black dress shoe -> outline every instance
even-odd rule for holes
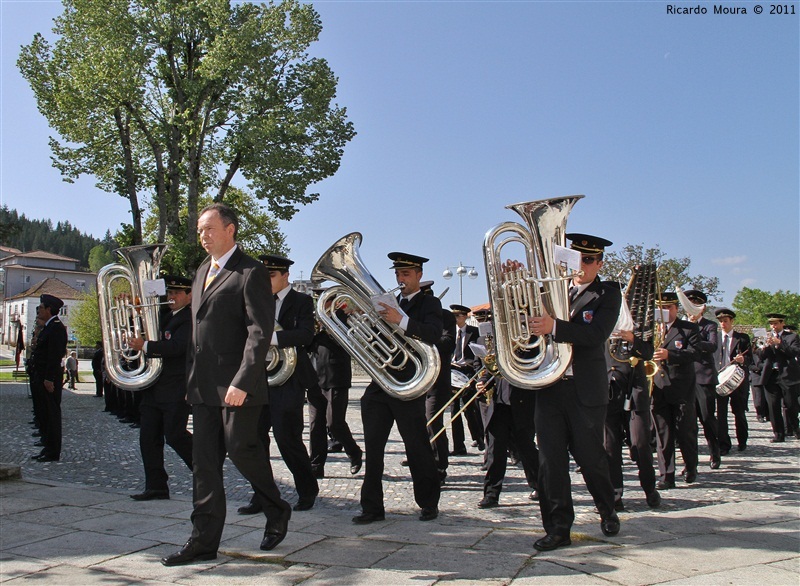
[[[363,460],[360,458],[356,460],[351,460],[350,472],[352,476],[353,475],[357,474],[361,469],[363,464]]]
[[[761,423],[765,423],[766,422],[766,418],[762,416],[757,416],[757,422]]]
[[[464,456],[468,455],[466,448],[460,448],[462,449],[457,449],[450,452],[449,455],[454,456]]]
[[[188,564],[200,561],[208,561],[216,559],[217,555],[216,551],[202,551],[193,540],[189,539],[180,551],[162,558],[161,563],[166,566],[175,566]]]
[[[344,448],[342,444],[338,442],[329,442],[328,447],[328,452],[331,453],[338,453],[342,452]]]
[[[137,429],[141,428],[141,424],[137,422],[134,422],[129,425],[130,428]]]
[[[721,465],[721,461],[720,457],[715,457],[711,456],[709,465],[711,469],[719,469],[720,465]]]
[[[306,511],[312,509],[315,503],[315,497],[309,498],[301,499],[294,505],[293,510],[296,511]]]
[[[61,457],[57,456],[54,456],[42,454],[37,457],[34,458],[35,461],[42,462],[48,462],[59,461]]]
[[[31,434],[32,436],[33,437],[41,437],[41,433],[39,431],[35,431]]]
[[[37,460],[44,455],[43,452],[41,452],[36,454],[35,454],[30,457],[31,460]]]
[[[436,519],[439,515],[439,511],[437,507],[423,507],[420,514],[419,519],[421,521],[428,521]]]
[[[775,435],[770,441],[770,443],[781,443],[785,442],[785,439],[783,435]]]
[[[36,447],[44,447],[45,444],[40,440],[38,440],[33,444],[35,448]]]
[[[401,462],[401,466],[405,467],[409,467],[409,463],[408,459],[403,459]]]
[[[624,504],[621,498],[620,499],[616,499],[614,505],[614,510],[618,512],[624,511]]]
[[[481,452],[485,450],[485,443],[482,441],[478,441],[476,446],[479,452],[480,450]]]
[[[661,497],[657,490],[653,490],[653,492],[646,494],[646,500],[648,507],[655,508],[659,507],[662,501]]]
[[[697,472],[696,470],[694,471],[687,471],[685,475],[685,482],[688,484],[694,483],[697,479]]]
[[[262,541],[259,548],[264,551],[270,551],[283,541],[288,531],[288,524],[291,517],[291,509],[288,509],[277,523],[271,524],[268,522]]]
[[[601,529],[604,535],[609,536],[614,536],[618,534],[620,530],[620,523],[618,518],[615,516],[601,521]]]
[[[364,513],[352,518],[352,522],[356,524],[368,524],[373,522],[385,520],[385,513],[368,513],[364,512]]]
[[[170,499],[168,490],[153,490],[147,489],[143,492],[138,494],[129,495],[131,499],[138,501],[159,500],[166,500]]]
[[[560,547],[571,545],[571,541],[569,535],[565,536],[562,536],[554,534],[549,534],[534,543],[534,548],[540,551],[549,551],[554,550]]]
[[[720,451],[720,456],[725,456],[729,454],[730,452],[730,448],[721,448]]]
[[[737,449],[741,452],[746,450],[747,446],[746,444],[739,444]]]
[[[675,481],[661,480],[657,482],[656,487],[659,490],[665,490],[674,489],[676,486]]]
[[[497,507],[500,503],[496,497],[486,495],[478,504],[478,508],[484,509]]]
[[[251,515],[259,513],[263,510],[261,504],[255,501],[251,501],[250,503],[237,509],[238,514],[243,515]]]
[[[534,489],[529,495],[529,499],[533,501],[538,501],[539,499],[539,494],[537,489]]]

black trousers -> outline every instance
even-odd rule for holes
[[[168,491],[168,475],[164,466],[164,447],[165,443],[171,447],[192,471],[192,434],[186,429],[191,408],[185,401],[164,403],[144,403],[140,404],[141,422],[139,440],[145,475],[145,490]]]
[[[713,384],[709,385],[697,383],[695,387],[695,392],[697,404],[697,414],[701,424],[711,458],[720,459],[720,448],[718,436],[718,423],[716,419],[716,401],[717,395]]]
[[[102,397],[104,395],[104,391],[103,376],[101,371],[93,371],[93,376],[95,380],[96,390],[96,396]]]
[[[536,391],[536,407],[535,422],[539,443],[539,469],[538,488],[543,527],[548,535],[568,536],[575,516],[572,498],[569,465],[570,451],[581,470],[587,487],[603,520],[614,517],[614,493],[609,474],[608,462],[603,443],[606,406],[587,407],[580,402],[574,380],[564,379],[549,387]]]
[[[53,382],[54,388],[53,392],[48,392],[44,386],[44,379],[42,375],[34,373],[31,379],[31,393],[34,398],[34,409],[36,418],[39,422],[40,438],[44,446],[41,453],[49,457],[60,458],[62,446],[62,417],[61,406],[63,382],[63,376],[57,376]],[[39,413],[35,413],[38,402]]]
[[[652,411],[656,432],[658,462],[659,472],[663,480],[674,481],[675,475],[675,445],[678,445],[688,472],[697,472],[698,461],[696,401],[694,398],[677,404],[673,404],[654,399],[652,407]]]
[[[430,420],[447,402],[452,395],[449,385],[445,388],[434,388],[426,395],[425,406],[425,413],[426,421]],[[438,436],[433,445],[434,456],[436,461],[437,466],[440,471],[446,471],[449,465],[449,443],[446,430]],[[432,439],[444,426],[444,412],[434,420],[428,428],[429,437]]]
[[[308,389],[306,393],[308,402],[310,458],[311,466],[315,468],[319,467],[323,467],[327,459],[328,450],[327,423],[328,401],[319,385]]]
[[[735,433],[737,440],[738,446],[742,447],[747,445],[749,434],[749,430],[746,415],[748,399],[748,389],[746,385],[742,385],[727,397],[722,397],[718,395],[716,398],[718,430],[718,437],[721,450],[727,452],[732,448],[732,443],[729,430],[728,411],[729,404],[734,417]]]
[[[798,431],[798,391],[800,391],[800,385],[786,385],[775,383],[770,383],[764,386],[766,399],[769,411],[769,415],[774,436],[782,437],[787,434],[791,435]]]
[[[507,468],[509,442],[513,441],[517,449],[529,488],[536,489],[538,485],[539,455],[535,442],[536,427],[534,422],[535,412],[535,401],[529,401],[530,408],[527,412],[522,409],[516,409],[509,405],[495,403],[490,420],[486,428],[486,458],[487,470],[484,480],[484,495],[499,498]]]
[[[480,443],[484,443],[485,433],[477,400],[472,402],[463,413],[461,417],[453,418],[463,405],[473,397],[476,392],[475,388],[470,386],[451,406],[451,431],[453,438],[453,451],[462,451],[466,449],[465,440],[465,433],[463,421],[465,419],[473,441]]]
[[[323,389],[323,393],[327,399],[328,403],[327,416],[327,424],[328,430],[333,439],[341,444],[348,457],[353,461],[361,461],[363,456],[362,450],[355,441],[346,419],[346,415],[349,402],[349,387],[335,387],[328,389]]]
[[[271,429],[282,458],[292,474],[299,500],[313,501],[319,492],[319,486],[312,470],[310,457],[302,438],[304,426],[304,417],[302,407],[294,408],[289,408],[284,405],[273,404],[264,406],[259,419],[259,436],[269,457],[269,433]]]
[[[381,390],[377,383],[371,382],[361,399],[361,412],[366,452],[364,480],[362,486],[360,503],[364,513],[384,514],[383,481],[385,448],[392,428],[395,421],[404,443],[414,490],[415,501],[422,508],[438,506],[440,494],[440,482],[436,464],[426,428],[424,396],[411,400],[405,401],[391,397]]]
[[[610,477],[614,488],[616,497],[620,499],[624,492],[623,473],[623,451],[625,443],[626,429],[629,431],[631,459],[637,464],[639,482],[645,493],[650,495],[655,489],[655,473],[651,445],[651,417],[649,400],[643,405],[636,405],[637,411],[625,411],[624,406],[624,397],[622,393],[612,393],[613,397],[608,406],[605,423],[604,442],[605,450],[609,460]]]
[[[217,551],[223,531],[226,514],[226,503],[223,476],[223,465],[226,453],[236,467],[252,485],[267,517],[267,528],[279,522],[290,508],[289,503],[283,500],[274,479],[270,462],[259,438],[258,427],[261,406],[245,407],[220,407],[196,404],[192,407],[193,419],[194,509],[191,516],[193,526],[192,537],[202,551]]]

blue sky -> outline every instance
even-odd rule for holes
[[[339,237],[354,230],[365,235],[361,253],[372,274],[388,289],[394,285],[386,253],[399,249],[431,258],[424,277],[435,280],[435,292],[451,287],[444,303],[458,303],[459,279],[445,281],[440,274],[448,266],[475,266],[481,277],[463,281],[463,303],[473,305],[487,301],[482,246],[484,233],[498,222],[519,219],[507,204],[572,194],[585,194],[570,216],[568,230],[605,236],[616,244],[635,243],[661,247],[669,256],[692,257],[692,272],[720,278],[726,304],[742,286],[800,291],[800,44],[800,5],[795,1],[797,15],[754,14],[754,1],[724,3],[747,8],[748,15],[670,16],[663,1],[440,2],[315,2],[324,30],[312,53],[326,57],[339,79],[338,104],[345,105],[359,135],[347,146],[339,173],[313,188],[322,198],[282,225],[295,265],[292,277],[307,277],[320,254]],[[59,2],[2,2],[2,141],[0,189],[3,203],[34,218],[69,219],[77,228],[100,237],[129,218],[125,199],[96,190],[90,178],[68,185],[51,166],[47,126],[15,64],[20,44],[29,43],[35,31],[49,34],[52,18],[62,10]],[[713,2],[698,2],[712,12]]]

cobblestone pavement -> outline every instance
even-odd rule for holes
[[[577,517],[572,536],[574,546],[545,555],[534,552],[532,542],[543,535],[537,504],[528,499],[529,492],[521,469],[510,466],[500,508],[478,510],[482,490],[481,456],[473,447],[469,456],[453,458],[436,522],[419,523],[407,468],[402,467],[403,447],[395,429],[387,447],[385,487],[387,521],[364,527],[349,522],[358,505],[361,475],[351,476],[345,454],[330,454],[317,505],[310,512],[294,514],[286,542],[268,555],[253,549],[263,528],[263,516],[241,517],[234,508],[248,500],[250,488],[231,464],[225,465],[229,516],[220,561],[166,572],[156,560],[185,541],[190,529],[191,474],[169,448],[165,449],[173,500],[136,503],[124,496],[144,488],[136,431],[103,411],[103,400],[94,397],[93,382],[83,382],[76,391],[63,393],[64,447],[60,463],[36,463],[28,460],[33,453],[30,403],[24,383],[0,384],[0,462],[20,464],[25,482],[1,482],[0,582],[39,579],[39,583],[188,584],[204,583],[347,584],[435,584],[443,581],[486,582],[493,584],[567,583],[572,584],[796,584],[800,561],[800,440],[770,445],[771,430],[750,414],[751,437],[747,450],[724,456],[721,469],[712,471],[704,463],[696,483],[663,492],[664,504],[655,511],[647,507],[631,463],[625,466],[625,511],[621,513],[622,531],[615,539],[602,537],[597,516],[579,473],[572,476]],[[357,441],[363,446],[358,400],[366,383],[360,381],[352,390],[348,418]],[[278,456],[271,458],[275,476],[287,500],[297,501],[290,474]]]

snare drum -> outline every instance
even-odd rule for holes
[[[470,377],[463,373],[453,368],[451,371],[451,388],[453,392],[460,390],[470,382]]]
[[[718,379],[719,382],[715,390],[719,396],[726,397],[735,391],[742,383],[745,379],[746,374],[743,368],[739,365],[735,363],[731,363],[719,372]]]

